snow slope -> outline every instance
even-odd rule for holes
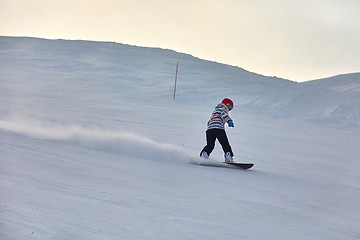
[[[0,37],[0,239],[242,239],[360,239],[360,205],[359,148],[360,132],[354,127],[359,119],[333,121],[335,128],[321,122],[326,119],[334,119],[331,113],[324,117],[324,106],[342,108],[344,102],[355,107],[356,93],[344,100],[333,90],[258,75],[239,68],[206,61],[168,50],[143,48],[112,43]],[[214,105],[224,97],[232,97],[236,105],[231,115],[235,122],[235,128],[227,130],[237,161],[256,163],[252,171],[244,171],[230,168],[202,166],[198,154],[205,143],[204,134],[206,123]],[[176,61],[180,63],[177,99],[172,101],[172,90]],[[220,166],[222,159],[221,147],[217,146],[210,161],[212,165]],[[304,113],[300,119],[293,107]],[[324,120],[314,124],[311,119]],[[321,102],[321,98],[326,99],[328,106]],[[295,101],[300,95],[303,101]],[[342,110],[351,113],[351,108]],[[322,112],[314,117],[315,112]]]
[[[339,124],[341,122],[343,126],[354,127],[359,127],[360,111],[360,107],[358,103],[360,102],[360,73],[352,73],[350,74],[344,74],[328,78],[310,81],[303,83],[311,88],[315,88],[325,90],[330,90],[335,98],[331,101],[323,99],[323,102],[327,102],[328,106],[326,111],[324,113],[325,120]]]
[[[346,91],[351,92],[351,91],[360,92],[360,73],[353,73],[349,74],[343,74],[327,78],[316,80],[310,81],[303,83],[305,84],[318,87],[320,88],[324,88],[342,92]]]
[[[138,47],[109,42],[74,41],[27,38],[0,37],[1,63],[0,70],[4,74],[3,81],[11,82],[12,79],[22,79],[19,83],[24,87],[22,91],[31,91],[31,86],[35,82],[47,82],[43,85],[43,90],[59,98],[74,99],[87,102],[86,93],[78,95],[85,83],[91,87],[83,90],[103,93],[108,90],[117,92],[120,87],[124,90],[121,96],[126,99],[136,96],[140,93],[148,98],[159,100],[163,99],[167,100],[172,97],[176,62],[179,62],[179,72],[177,94],[177,99],[183,102],[212,105],[213,99],[218,99],[225,95],[232,97],[237,104],[237,108],[243,112],[261,114],[281,118],[300,118],[304,121],[319,122],[350,128],[360,128],[359,91],[336,91],[330,87],[314,87],[307,83],[298,83],[274,77],[267,77],[246,71],[240,68],[199,59],[187,54],[178,53],[170,50]],[[358,84],[358,77],[353,78],[356,74],[342,76],[349,86]],[[63,81],[70,82],[74,85],[71,92],[64,91]],[[330,81],[314,81],[328,83]]]

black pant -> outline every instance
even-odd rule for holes
[[[225,153],[229,151],[232,158],[234,155],[233,153],[227,137],[226,133],[224,129],[210,129],[206,131],[206,138],[207,144],[203,149],[200,154],[204,151],[210,156],[210,155],[214,148],[216,139],[218,139],[218,140],[220,143],[224,152]]]

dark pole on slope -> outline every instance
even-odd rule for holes
[[[175,100],[176,92],[177,81],[178,69],[178,63],[177,61],[176,67],[175,82],[174,87],[173,100]]]

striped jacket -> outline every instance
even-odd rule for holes
[[[230,120],[232,120],[229,115],[228,112],[229,111],[227,107],[224,104],[220,103],[215,108],[207,125],[207,129],[222,129],[226,128],[223,126]]]

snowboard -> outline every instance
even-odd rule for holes
[[[242,169],[245,170],[252,168],[255,165],[252,163],[245,163],[231,162],[227,163],[229,162],[223,162],[223,163],[231,165]]]

